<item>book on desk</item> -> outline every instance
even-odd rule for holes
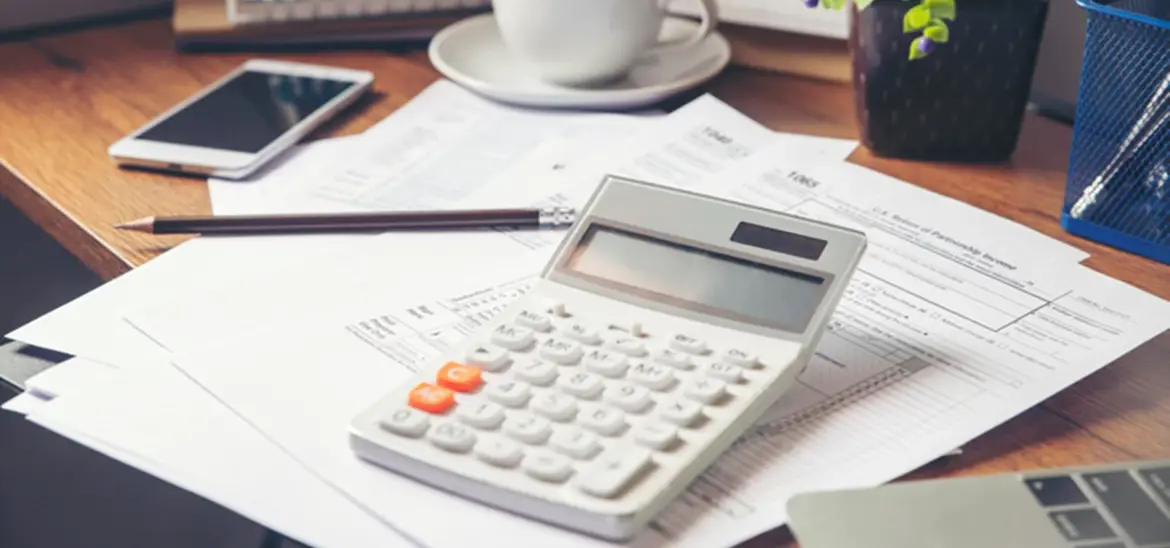
[[[465,17],[490,10],[489,0],[463,0],[458,8],[441,7],[437,2],[434,9],[410,9],[411,2],[400,0],[378,0],[365,4],[332,0],[303,0],[275,2],[270,0],[175,0],[172,23],[176,48],[183,51],[281,47],[353,46],[400,43],[423,43],[443,28]],[[849,82],[851,74],[848,46],[838,32],[807,32],[794,29],[791,22],[781,26],[768,22],[775,18],[750,23],[740,16],[720,22],[720,31],[732,46],[732,64],[758,70],[791,74],[828,81]],[[825,14],[819,14],[819,27],[835,28]],[[687,15],[685,4],[678,4],[678,14]]]

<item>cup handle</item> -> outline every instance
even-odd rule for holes
[[[711,34],[718,26],[719,9],[716,0],[698,0],[700,5],[699,26],[694,33],[684,40],[659,43],[646,53],[658,53],[670,49],[691,47],[701,42]],[[660,4],[664,10],[669,0],[660,0]]]

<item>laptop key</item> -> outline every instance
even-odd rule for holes
[[[1141,469],[1138,470],[1138,474],[1147,484],[1167,507],[1170,507],[1170,467],[1161,467],[1163,468]]]
[[[1031,477],[1025,480],[1028,487],[1041,505],[1046,507],[1088,503],[1088,499],[1072,478],[1068,476]]]
[[[1075,542],[1089,540],[1115,539],[1117,536],[1102,516],[1094,509],[1076,509],[1050,512],[1050,517],[1057,527],[1067,540]]]
[[[1091,490],[1099,499],[1121,527],[1140,546],[1155,544],[1170,543],[1170,517],[1167,517],[1128,471],[1116,471],[1114,472],[1088,473],[1083,476]]]

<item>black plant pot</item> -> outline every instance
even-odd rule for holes
[[[911,159],[949,161],[1002,161],[1010,158],[1016,147],[1048,8],[1047,0],[956,0],[957,18],[949,22],[950,38],[925,58],[909,60],[910,43],[920,34],[903,32],[904,13],[919,3],[896,0],[877,0],[866,9],[851,14],[850,46],[852,51],[853,83],[862,141],[875,155]]]

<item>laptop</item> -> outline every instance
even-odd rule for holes
[[[802,548],[1123,548],[1170,547],[1170,460],[1117,463],[1084,467],[1034,470],[1016,473],[897,482],[873,488],[805,493],[794,497],[788,503],[789,527]]]

